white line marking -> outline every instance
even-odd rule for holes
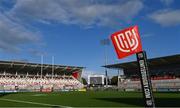
[[[1,98],[0,100],[8,101],[13,102],[24,103],[33,104],[47,106],[52,106],[50,107],[55,106],[60,107],[64,107],[69,108],[67,106],[57,105],[50,104],[42,103],[35,102],[27,101],[16,100],[10,99]]]
[[[46,94],[33,94],[35,95],[31,95],[34,96],[46,96]]]

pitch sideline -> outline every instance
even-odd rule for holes
[[[48,104],[44,103],[33,102],[27,101],[16,100],[10,99],[1,98],[0,100],[13,102],[22,103],[33,104],[46,106],[51,107],[56,107],[67,108],[71,108],[71,107],[59,105]]]

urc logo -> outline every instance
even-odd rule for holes
[[[128,56],[135,53],[142,51],[142,48],[140,38],[138,31],[138,27],[136,26],[132,27],[131,27],[115,33],[111,35],[111,38],[113,42],[113,44],[115,48],[118,55],[118,58],[124,58],[122,57]]]

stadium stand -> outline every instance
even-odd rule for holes
[[[180,87],[180,79],[178,78],[174,78],[176,79],[165,79],[151,80],[153,88],[155,89],[153,90],[158,89],[163,89],[161,88],[166,89],[177,89],[177,91]],[[126,89],[135,89],[139,90],[141,89],[140,80],[136,80],[126,79],[121,83],[120,82],[119,87]]]
[[[174,55],[170,56],[156,58],[153,58],[148,60],[148,64],[150,72],[151,79],[152,85],[154,91],[180,91],[180,55]],[[138,70],[138,65],[136,61],[134,61],[130,62],[117,64],[114,64],[105,66],[103,67],[114,69],[123,69],[124,73],[124,76],[122,77],[118,77],[120,78],[119,81],[118,86],[120,89],[129,90],[141,90],[140,77],[139,79]]]
[[[82,88],[85,86],[80,82],[81,76],[79,75],[81,75],[83,67],[66,66],[62,66],[58,65],[53,66],[54,67],[54,71],[52,74],[51,69],[52,71],[52,65],[44,64],[45,65],[40,64],[30,63],[14,62],[0,61],[0,92],[34,92],[38,91],[45,92],[60,91],[64,91],[77,90]],[[43,71],[41,75],[39,75],[39,73],[43,68]]]

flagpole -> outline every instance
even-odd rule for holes
[[[111,35],[111,39],[115,48],[117,54],[119,59],[121,59],[125,57],[129,56],[136,53],[137,60],[139,69],[139,73],[141,85],[143,93],[145,107],[155,108],[155,104],[152,89],[152,85],[149,73],[147,59],[146,53],[142,48],[140,37],[138,30],[138,26],[136,25],[114,33]]]
[[[54,76],[54,56],[52,56],[52,80]]]
[[[141,87],[143,92],[144,101],[145,107],[148,107],[155,108],[154,95],[153,97],[152,86],[151,79],[149,73],[148,65],[147,62],[147,58],[146,53],[147,52],[144,51],[136,53],[137,60],[139,69],[139,74],[141,83]]]
[[[104,44],[105,50],[104,48],[105,61],[105,67],[107,64],[107,50],[105,45]],[[108,79],[107,68],[105,68],[106,81],[106,87],[108,87]]]
[[[40,76],[42,79],[43,69],[43,55],[41,55],[41,76]]]

